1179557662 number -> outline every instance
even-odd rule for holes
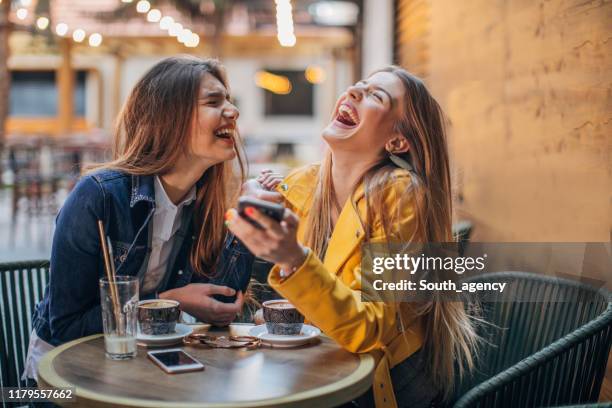
[[[21,388],[15,387],[2,387],[2,402],[38,402],[53,401],[62,402],[75,401],[74,388],[40,388],[25,387]]]

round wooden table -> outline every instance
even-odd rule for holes
[[[70,342],[56,348],[44,356],[39,365],[39,387],[74,387],[77,401],[65,404],[70,407],[154,407],[158,408],[205,407],[332,407],[354,399],[368,390],[371,385],[375,362],[369,354],[352,354],[342,349],[329,338],[322,336],[320,342],[306,346],[288,349],[263,347],[255,350],[235,349],[213,349],[202,347],[183,346],[185,350],[205,365],[205,371],[168,375],[147,358],[147,348],[138,347],[138,356],[132,360],[116,361],[105,358],[103,335],[94,335]],[[222,335],[228,332],[213,331],[213,335]]]

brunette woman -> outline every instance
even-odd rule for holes
[[[419,242],[451,242],[451,192],[448,157],[442,111],[421,80],[398,67],[388,67],[348,88],[339,98],[331,122],[324,130],[322,135],[329,148],[323,164],[308,166],[293,172],[277,187],[287,208],[283,222],[278,223],[250,207],[245,213],[265,228],[257,229],[233,210],[228,211],[228,226],[254,254],[276,264],[269,274],[269,282],[274,289],[290,301],[315,325],[349,351],[359,353],[372,352],[378,360],[372,391],[359,401],[361,406],[391,407],[395,406],[428,407],[450,396],[456,376],[456,363],[461,375],[464,366],[472,367],[476,333],[462,303],[441,301],[435,298],[425,303],[386,303],[361,301],[361,243]],[[259,179],[264,185],[271,186],[274,176],[265,174]]]
[[[96,221],[102,220],[113,247],[115,268],[118,275],[136,276],[140,281],[140,299],[155,298],[178,300],[183,310],[201,320],[217,325],[228,325],[242,308],[242,293],[249,279],[253,256],[235,239],[228,235],[223,223],[223,216],[229,202],[232,186],[240,186],[241,178],[231,174],[236,167],[244,174],[236,125],[239,111],[232,103],[223,67],[216,61],[187,57],[167,58],[154,66],[134,87],[118,119],[113,160],[94,169],[81,179],[67,199],[58,216],[52,247],[50,282],[33,318],[33,330],[24,377],[35,378],[38,361],[43,353],[65,342],[102,331],[98,280],[105,275]],[[232,303],[222,303],[212,296],[234,296]]]

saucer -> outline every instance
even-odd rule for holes
[[[157,347],[173,345],[182,342],[183,338],[191,334],[193,331],[192,327],[181,323],[177,323],[175,328],[175,332],[173,333],[162,335],[150,335],[144,334],[139,331],[138,332],[136,340],[139,345],[143,345],[149,347]]]
[[[268,333],[265,323],[251,328],[249,332],[250,335],[261,339],[264,344],[266,344],[277,347],[294,347],[306,344],[319,337],[321,333],[320,329],[310,325],[304,324],[299,335],[277,335]]]

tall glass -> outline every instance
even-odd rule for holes
[[[111,359],[116,360],[130,359],[136,356],[137,307],[139,299],[139,285],[137,277],[123,276],[117,276],[115,281],[111,285],[107,278],[103,278],[99,281],[106,356]]]

